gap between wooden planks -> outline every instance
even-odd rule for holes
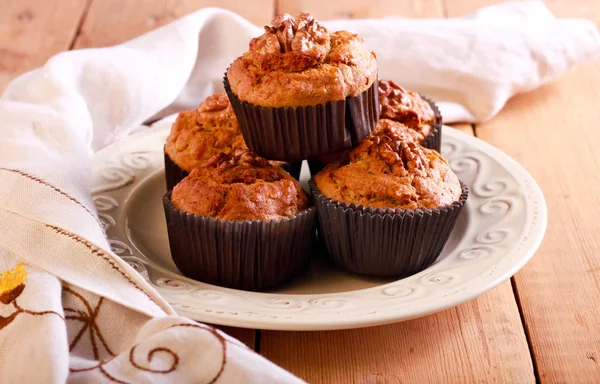
[[[446,311],[428,317],[390,325],[352,330],[319,332],[296,332],[262,331],[260,350],[263,355],[306,380],[313,383],[388,382],[535,382],[534,368],[517,305],[510,282],[506,282],[495,289],[471,301]],[[277,8],[279,12],[296,13],[300,11],[309,11],[322,19],[350,16],[354,18],[377,17],[392,15],[408,17],[444,17],[447,5],[435,0],[393,2],[389,1],[352,1],[324,3],[318,0],[279,0]],[[474,134],[471,125],[461,125],[456,128],[464,132]]]
[[[531,382],[533,370],[511,288],[508,283],[469,303],[430,317],[387,326],[348,331],[307,333],[263,332],[261,351],[268,357],[310,381],[333,381],[344,382],[352,380],[381,381],[398,377],[405,381],[419,381],[424,378],[436,381],[449,379],[486,380],[501,378],[507,381]],[[116,44],[159,26],[200,7],[213,4],[206,1],[133,1],[95,0],[91,5],[74,46],[78,48]],[[399,2],[385,1],[370,2],[368,7],[357,1],[345,1],[342,12],[322,2],[312,1],[281,1],[277,8],[286,12],[285,6],[296,7],[289,10],[294,13],[299,9],[309,10],[324,19],[347,16],[354,17],[375,17],[390,14],[414,17],[442,17],[444,13],[443,3],[433,0]],[[249,1],[241,8],[235,8],[235,1],[225,3],[241,14],[260,24],[266,24],[273,14],[273,3],[269,1]],[[249,344],[254,340],[252,331],[229,328],[225,330]],[[86,8],[82,7],[79,14],[73,13],[69,21],[76,27]],[[37,55],[45,59],[57,50],[42,50]],[[310,355],[308,360],[297,358],[302,350]],[[77,28],[72,27],[72,36]]]
[[[539,251],[528,265],[513,278],[523,313],[540,381],[544,383],[600,383],[600,243],[598,239],[600,208],[600,131],[598,127],[600,112],[597,101],[600,94],[600,61],[596,60],[573,70],[560,79],[529,93],[516,96],[495,119],[476,127],[477,136],[495,145],[513,157],[529,170],[540,185],[546,198],[549,213],[547,233]],[[561,18],[587,18],[600,25],[600,2],[596,0],[547,0],[546,3],[555,16]],[[448,15],[459,16],[473,11],[481,5],[481,0],[461,0],[448,9]]]

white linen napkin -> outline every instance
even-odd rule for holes
[[[207,95],[222,90],[222,76],[232,60],[246,50],[249,39],[263,31],[232,12],[208,7],[138,38],[115,47],[65,52],[52,57],[45,66],[13,80],[0,99],[0,271],[6,271],[0,279],[0,381],[7,382],[190,382],[298,382],[302,381],[247,349],[242,344],[205,325],[177,316],[151,285],[111,251],[97,219],[90,193],[90,160],[93,152],[131,133],[143,123],[196,105]],[[439,101],[446,121],[483,121],[498,112],[510,96],[536,87],[599,53],[600,41],[595,25],[587,20],[556,20],[540,1],[503,4],[485,9],[468,18],[441,20],[412,20],[393,18],[378,20],[333,21],[324,23],[332,29],[347,29],[362,34],[370,47],[378,53],[381,79],[392,79]]]

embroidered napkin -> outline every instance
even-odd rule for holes
[[[93,152],[131,133],[145,122],[196,106],[207,95],[222,90],[222,75],[233,59],[246,50],[249,39],[261,33],[261,28],[230,12],[208,7],[138,38],[115,47],[65,52],[51,58],[45,66],[21,76],[10,84],[0,99],[0,273],[0,282],[0,382],[209,382],[280,383],[301,381],[215,329],[176,315],[148,282],[111,251],[99,223],[90,193],[90,160]],[[598,54],[600,47],[597,29],[589,20],[556,20],[540,1],[511,3],[487,8],[467,18],[442,20],[409,20],[397,18],[324,22],[330,29],[346,29],[359,33],[378,54],[381,79],[392,79],[439,101],[446,121],[481,121],[492,117],[513,94],[534,88]]]

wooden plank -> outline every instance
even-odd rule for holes
[[[460,17],[468,15],[476,11],[481,8],[492,5],[504,2],[508,2],[512,0],[443,0],[446,16],[451,18],[454,17]]]
[[[534,382],[533,368],[510,283],[506,283],[468,303],[428,317],[390,325],[351,330],[319,332],[284,332],[262,331],[261,354],[309,382],[316,383],[416,383],[469,382],[530,383]]]
[[[451,124],[450,126],[455,129],[460,130],[460,131],[469,135],[474,135],[474,129],[472,125],[471,124],[463,123],[458,123],[454,124]]]
[[[318,20],[350,19],[375,18],[389,16],[398,16],[414,18],[433,17],[443,17],[443,9],[442,0],[406,0],[402,1],[392,0],[363,1],[361,0],[346,0],[342,2],[334,1],[310,0],[277,0],[277,13],[288,13],[295,15],[301,12],[307,12],[312,13]]]
[[[532,361],[517,305],[510,282],[506,282],[496,289],[476,299],[452,309],[427,317],[406,322],[362,329],[326,332],[284,332],[262,331],[260,353],[309,382],[321,383],[438,382],[513,382],[526,383],[535,381]],[[355,17],[370,17],[393,14],[416,17],[421,15],[410,13],[415,1],[401,3],[381,1],[368,3],[370,10],[358,12],[359,2],[346,2],[334,5],[309,1],[296,2],[283,0],[279,2],[280,10],[292,13],[311,8],[321,13],[316,15],[322,19],[339,17],[341,9],[347,9]],[[443,16],[441,7],[432,8],[432,2],[421,2],[421,9],[437,9],[436,13],[427,16]],[[468,134],[474,134],[470,124],[458,124],[454,127]]]
[[[477,135],[508,153],[525,166],[539,183],[545,195],[549,213],[547,234],[539,251],[530,263],[514,278],[540,381],[550,383],[572,382],[585,383],[600,383],[600,285],[600,243],[598,239],[600,207],[600,131],[598,125],[600,110],[596,101],[600,93],[600,60],[573,70],[561,79],[532,92],[514,97],[496,119],[476,127]],[[586,17],[600,24],[600,3],[595,0],[546,0],[547,5],[556,16],[561,18]],[[465,4],[469,2],[471,9],[479,6],[480,0],[461,1],[463,8],[456,13],[466,12]]]
[[[255,336],[256,332],[255,330],[239,328],[217,325],[212,325],[216,328],[224,332],[228,335],[235,338],[240,341],[247,345],[251,349],[255,349]]]
[[[132,0],[125,1],[119,0],[99,0],[92,3],[74,48],[101,47],[120,43],[157,28],[174,20],[204,7],[220,7],[234,11],[254,23],[260,25],[264,25],[269,23],[274,13],[274,0],[255,0],[251,1],[221,0]]]
[[[598,239],[600,210],[600,131],[598,125],[600,110],[596,101],[600,93],[600,62],[596,61],[567,75],[563,78],[534,92],[515,97],[498,117],[490,122],[476,127],[478,135],[506,152],[524,165],[539,183],[545,195],[549,212],[547,233],[540,249],[530,264],[515,277],[516,285],[541,382],[567,382],[576,377],[578,382],[600,382],[600,258],[600,243]]]
[[[0,0],[0,92],[6,86],[11,79],[24,72],[42,65],[52,55],[64,50],[68,49],[76,33],[79,23],[85,12],[87,4],[86,0],[61,0],[49,1],[27,0]]]
[[[565,18],[588,18],[600,25],[600,16],[594,12],[598,6],[598,0],[544,0],[549,9],[558,17]],[[513,0],[443,0],[446,13],[448,17],[459,17],[468,15],[483,7],[500,3],[512,1]]]

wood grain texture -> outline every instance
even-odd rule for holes
[[[569,382],[576,378],[578,383],[600,383],[600,242],[597,237],[600,232],[600,196],[600,132],[598,125],[600,110],[596,101],[600,94],[600,62],[596,61],[576,70],[563,78],[536,91],[515,97],[501,114],[491,122],[476,127],[477,135],[503,150],[525,166],[541,186],[547,202],[549,212],[547,233],[540,249],[529,264],[515,276],[515,281],[541,382]]]
[[[446,16],[450,18],[455,17],[460,17],[468,15],[476,11],[481,8],[492,5],[510,1],[512,0],[443,0],[445,12]]]
[[[362,329],[326,332],[285,332],[263,331],[261,339],[261,354],[308,381],[314,383],[359,383],[486,382],[527,383],[535,382],[533,365],[522,323],[510,282],[506,282],[496,289],[474,300],[449,310],[427,317],[406,322]],[[408,17],[436,16],[440,18],[443,14],[441,3],[426,1],[397,2],[371,1],[364,12],[360,7],[365,2],[322,3],[315,1],[284,1],[279,1],[279,10],[291,13],[308,10],[321,19],[341,17],[342,9],[350,12],[352,17],[374,17],[393,14]],[[471,124],[456,124],[455,128],[472,135],[473,131]],[[414,12],[414,8],[429,10],[420,15]]]
[[[562,18],[587,18],[593,21],[597,24],[600,24],[600,15],[596,12],[599,5],[598,0],[544,0],[545,3],[555,16]],[[483,7],[515,0],[443,0],[443,4],[447,17],[459,17],[468,15]]]
[[[230,336],[235,338],[247,345],[251,349],[255,349],[255,336],[256,332],[255,330],[239,328],[217,325],[212,325],[215,327],[224,332]]]
[[[69,48],[85,10],[87,4],[86,0],[58,0],[50,1],[28,0],[0,0],[0,92],[6,86],[11,79],[26,71],[42,65],[52,55]]]
[[[512,296],[512,288],[508,282],[470,302],[431,316],[396,324],[351,330],[320,332],[296,332],[262,331],[261,354],[311,383],[466,383],[530,383],[534,382],[533,368],[516,304]]]
[[[496,118],[485,124],[477,125],[476,130],[478,136],[505,151],[528,169],[540,185],[546,198],[549,213],[547,234],[539,250],[530,263],[513,278],[523,313],[540,381],[544,383],[600,383],[600,243],[598,239],[600,210],[600,130],[598,126],[600,108],[596,101],[600,95],[600,61],[594,61],[574,70],[562,78],[535,91],[514,97]],[[546,3],[555,16],[562,18],[583,17],[600,23],[600,2],[593,0],[547,0]],[[480,0],[454,2],[447,0],[448,14],[470,13],[480,5]],[[461,9],[452,9],[456,5],[460,5]]]
[[[120,43],[157,28],[203,7],[218,7],[231,10],[246,18],[255,24],[262,25],[270,22],[274,13],[274,0],[257,0],[247,1],[225,0],[96,0],[91,5],[74,48],[99,47],[109,46]]]
[[[375,18],[389,16],[398,16],[414,18],[433,17],[443,17],[443,9],[442,0],[405,0],[401,1],[393,0],[384,0],[370,1],[356,0],[334,1],[310,0],[277,0],[277,13],[288,13],[295,15],[301,12],[311,12],[318,20]]]
[[[459,123],[455,124],[452,124],[450,125],[451,127],[469,135],[474,135],[474,129],[472,125],[471,124],[463,123]]]

